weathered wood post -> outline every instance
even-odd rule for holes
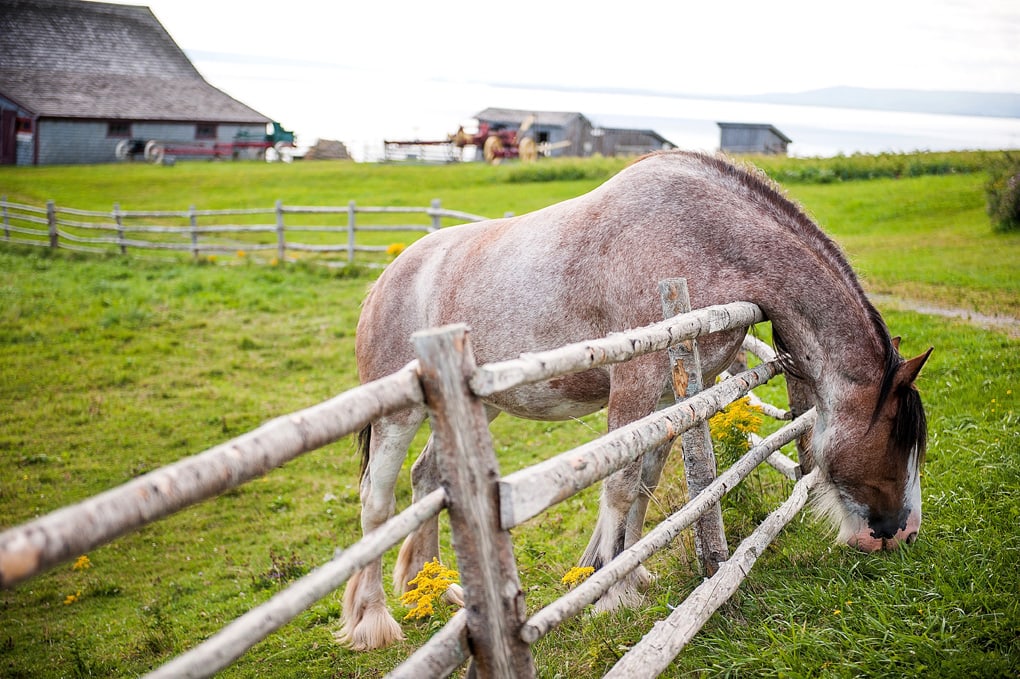
[[[284,214],[282,200],[278,199],[275,204],[276,222],[277,248],[277,261],[280,265],[284,265],[286,248],[285,231]]]
[[[196,209],[194,205],[190,205],[188,212],[192,254],[195,259],[199,259],[199,250],[197,226],[197,220]]]
[[[10,239],[9,221],[9,217],[7,205],[7,196],[5,195],[0,198],[0,210],[2,210],[2,220],[4,231],[4,240],[6,241]]]
[[[348,205],[348,227],[347,231],[348,239],[347,256],[348,264],[354,264],[355,249],[356,207],[355,201],[351,200]]]
[[[536,676],[530,646],[519,637],[527,613],[509,533],[501,529],[498,491],[499,471],[482,401],[469,390],[468,380],[476,367],[466,325],[460,324],[416,333],[411,337],[419,357],[421,378],[436,447],[436,461],[442,485],[447,495],[453,545],[457,555],[466,605],[468,634],[473,654],[472,669],[478,677],[499,679]]]
[[[708,422],[702,421],[681,435],[683,456],[689,499],[693,499],[715,479],[717,470]],[[709,577],[715,574],[720,563],[729,558],[720,504],[716,504],[694,523],[696,551],[705,575]],[[677,401],[693,396],[704,389],[699,351],[697,341],[693,339],[667,349],[671,362],[674,395]],[[692,311],[686,279],[677,278],[660,281],[659,285],[664,317],[669,318],[678,314]]]
[[[59,243],[58,242],[59,234],[58,236],[56,213],[55,202],[52,200],[47,200],[47,218],[49,241],[49,246],[54,249],[58,248]]]
[[[117,236],[120,252],[123,256],[127,253],[122,220],[122,215],[120,209],[119,203],[115,202],[113,205],[113,210],[112,215],[116,225]]]
[[[441,203],[440,199],[436,198],[431,200],[431,216],[432,224],[431,222],[430,232],[437,231],[441,228],[441,218],[440,213],[441,207]]]

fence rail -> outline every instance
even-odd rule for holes
[[[96,253],[127,253],[148,250],[200,259],[224,255],[246,257],[253,253],[271,253],[278,263],[294,259],[301,253],[315,255],[319,259],[334,253],[346,255],[340,261],[352,265],[358,256],[367,265],[384,264],[395,243],[391,238],[403,234],[407,241],[450,224],[481,221],[486,217],[461,211],[444,209],[439,199],[434,199],[428,207],[398,206],[362,206],[351,200],[346,206],[308,206],[286,205],[278,199],[273,207],[239,209],[123,210],[116,202],[110,211],[85,210],[57,205],[51,200],[43,207],[11,202],[0,196],[0,221],[3,242]],[[399,215],[418,215],[423,219],[418,223],[384,223]],[[331,223],[309,223],[313,217],[343,217],[347,218]],[[294,235],[299,233],[310,242],[295,241]]]
[[[403,512],[197,646],[153,672],[150,677],[208,677],[229,665],[248,649],[334,591],[356,572],[445,508],[449,513],[467,606],[390,676],[448,676],[470,658],[479,676],[534,676],[530,645],[594,601],[690,525],[699,533],[699,519],[719,507],[719,500],[764,461],[783,459],[778,466],[797,478],[796,465],[777,450],[807,431],[815,420],[811,410],[756,444],[738,461],[691,496],[691,501],[566,595],[527,618],[512,549],[497,548],[510,543],[509,529],[616,471],[648,451],[704,424],[708,417],[781,371],[769,348],[746,342],[765,362],[690,396],[679,388],[677,404],[539,464],[499,479],[481,397],[503,388],[622,361],[683,344],[689,352],[672,356],[675,375],[684,374],[697,350],[696,336],[747,326],[764,319],[756,306],[741,302],[686,312],[651,326],[492,364],[475,366],[465,325],[420,332],[413,338],[419,358],[392,375],[345,392],[324,403],[275,419],[244,435],[77,504],[0,533],[0,585],[8,587],[130,531],[266,473],[297,456],[357,431],[378,417],[423,402],[429,405],[442,487]],[[790,499],[724,561],[712,577],[620,661],[611,676],[656,676],[737,587],[763,548],[798,511],[815,476],[798,480]],[[673,284],[662,287],[664,301],[668,292],[687,288]],[[700,554],[707,572],[710,553]],[[783,420],[789,413],[772,409]],[[465,470],[450,477],[449,469]]]

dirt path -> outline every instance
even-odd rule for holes
[[[1020,338],[1020,319],[1011,316],[999,315],[990,316],[966,309],[941,307],[928,303],[902,299],[887,295],[870,295],[873,302],[901,310],[914,311],[919,313],[959,319],[976,326],[1005,333],[1012,338]]]

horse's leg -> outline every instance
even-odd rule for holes
[[[594,532],[580,563],[584,566],[600,568],[629,546],[641,532],[647,500],[638,505],[643,481],[657,482],[667,451],[650,451],[646,455],[653,455],[645,472],[645,459],[639,459],[613,474],[604,481],[600,500],[599,513]],[[648,414],[654,409],[662,393],[663,356],[649,355],[612,367],[608,419],[609,429],[613,430]],[[642,566],[604,594],[596,605],[597,610],[609,610],[622,606],[635,606],[640,603],[640,588],[648,583],[650,576]]]
[[[407,592],[409,582],[431,559],[439,557],[439,535],[438,516],[426,522],[406,538],[400,549],[394,571],[394,586],[397,592]],[[435,462],[434,437],[430,435],[427,444],[412,467],[411,474],[414,502],[418,501],[439,487],[440,481]],[[446,594],[447,600],[453,604],[463,606],[462,589],[457,585],[451,585]],[[490,423],[500,413],[497,409],[486,406],[486,415]]]
[[[642,459],[641,475],[639,491],[627,517],[625,544],[628,548],[638,541],[642,535],[648,505],[657,487],[664,466],[672,448],[672,443],[654,448],[646,452]],[[633,578],[641,589],[647,588],[655,578],[642,564],[632,571]]]
[[[382,524],[393,515],[395,507],[394,487],[410,443],[425,417],[424,408],[400,412],[372,423],[367,463],[361,479],[361,520],[363,534],[367,534]],[[336,636],[339,641],[355,650],[369,650],[383,647],[403,637],[400,627],[387,608],[382,582],[382,570],[381,559],[376,559],[354,575],[347,583],[343,604],[343,626]]]

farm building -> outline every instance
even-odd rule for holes
[[[158,140],[163,146],[154,150],[185,156],[259,157],[266,149],[268,118],[207,83],[148,7],[68,0],[3,0],[0,4],[0,164],[36,165],[112,162],[121,156],[142,152],[148,141]]]
[[[770,124],[726,123],[717,123],[721,130],[721,139],[720,150],[729,153],[754,153],[772,155],[787,155],[788,145],[793,141]]]
[[[480,127],[487,126],[490,131],[505,129],[519,129],[526,119],[533,116],[533,121],[527,133],[541,148],[546,147],[550,156],[589,156],[596,154],[608,156],[641,154],[654,150],[674,148],[673,144],[654,131],[596,127],[584,114],[573,112],[554,112],[488,108],[475,115]]]

